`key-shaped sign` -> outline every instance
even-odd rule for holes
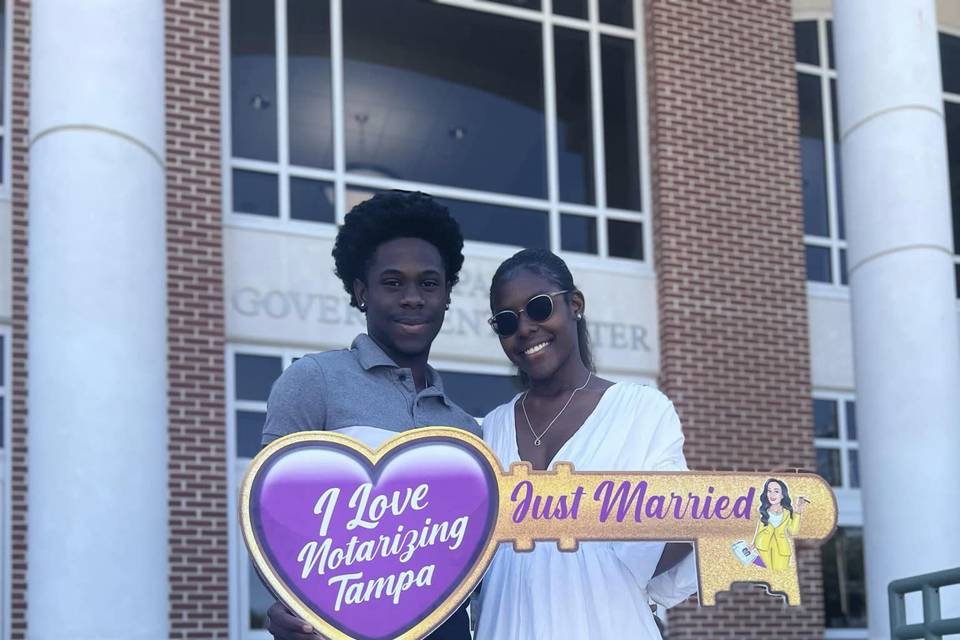
[[[668,473],[636,471],[578,472],[569,464],[557,463],[551,471],[534,471],[524,462],[504,471],[483,441],[461,430],[433,427],[402,433],[374,451],[352,439],[330,432],[300,432],[270,443],[253,461],[241,488],[240,515],[244,538],[255,564],[268,586],[289,608],[331,640],[418,639],[440,625],[474,590],[500,543],[512,544],[517,552],[530,551],[535,544],[556,544],[562,552],[575,552],[579,544],[594,541],[670,541],[693,543],[701,605],[714,605],[716,595],[738,581],[762,583],[795,606],[800,600],[794,540],[826,541],[836,526],[836,501],[825,480],[813,474]]]

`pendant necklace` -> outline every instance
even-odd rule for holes
[[[561,410],[550,422],[544,431],[538,435],[533,428],[526,409],[525,400],[529,391],[525,392],[521,400],[521,406],[527,423],[532,435],[534,436],[534,446],[541,446],[542,439],[553,425],[559,418],[568,406],[577,392],[584,389],[589,382],[592,376],[592,372],[588,372],[588,376],[585,382],[579,387],[573,390],[573,391]]]

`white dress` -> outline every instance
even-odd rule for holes
[[[651,579],[662,552],[663,542],[583,542],[575,552],[561,552],[553,542],[538,542],[532,552],[515,552],[510,543],[500,545],[482,582],[477,640],[610,640],[628,638],[641,640],[661,638],[650,608],[650,600],[669,608],[697,591],[695,560],[692,553],[672,569]],[[581,427],[560,449],[553,462],[566,460],[582,471],[686,470],[680,422],[671,402],[654,388],[632,383],[619,383],[609,388]],[[488,413],[483,423],[483,435],[505,469],[519,459],[513,410],[518,397]]]

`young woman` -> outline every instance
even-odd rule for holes
[[[800,525],[800,516],[807,501],[801,495],[795,508],[793,505],[786,484],[777,479],[771,478],[766,481],[761,494],[760,519],[753,541],[753,545],[766,567],[775,571],[784,571],[789,568],[792,555],[792,546],[786,535],[795,536]]]
[[[571,462],[581,471],[643,470],[686,470],[680,422],[670,401],[655,388],[632,383],[614,383],[594,375],[585,318],[585,301],[563,260],[544,250],[523,250],[504,262],[495,273],[491,288],[492,325],[508,358],[517,366],[528,390],[488,414],[483,423],[484,438],[505,468],[519,460],[529,461],[535,469],[546,469],[559,460]],[[661,637],[650,606],[651,600],[668,607],[683,601],[697,589],[694,559],[688,544],[594,542],[581,544],[576,552],[560,552],[553,543],[539,543],[532,552],[516,552],[508,545],[500,546],[483,581],[477,640],[525,640],[563,638],[606,640],[622,638],[656,639]]]

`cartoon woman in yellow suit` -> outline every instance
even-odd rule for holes
[[[801,496],[796,507],[792,505],[786,484],[779,480],[771,478],[764,484],[760,499],[760,520],[751,546],[756,551],[767,568],[776,571],[784,571],[790,567],[792,552],[792,542],[786,535],[796,536],[800,523],[800,517],[807,500]]]

